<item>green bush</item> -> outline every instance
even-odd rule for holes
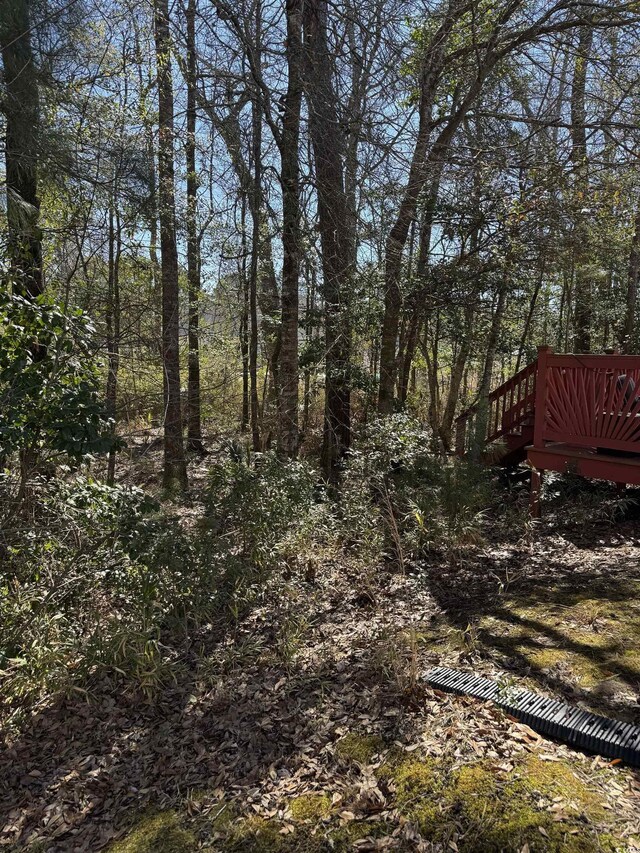
[[[432,549],[440,549],[450,554],[460,547],[478,541],[482,510],[489,498],[489,484],[484,470],[459,460],[445,460],[431,453],[431,435],[422,424],[402,413],[373,421],[357,437],[345,468],[340,513],[346,542],[352,547],[378,549],[386,556],[403,565],[406,559],[419,559]]]
[[[92,675],[108,672],[129,677],[147,691],[169,675],[161,644],[183,627],[195,604],[201,605],[208,584],[214,585],[188,536],[177,521],[162,512],[158,504],[137,488],[112,487],[79,478],[72,482],[36,480],[33,502],[38,512],[28,525],[11,527],[4,530],[5,547],[0,564],[0,659],[5,697],[11,710],[31,702],[44,692],[76,688]]]
[[[254,468],[243,460],[232,459],[214,467],[211,473],[206,502],[206,525],[219,539],[218,546],[236,554],[242,561],[260,571],[267,571],[273,568],[282,554],[283,543],[308,527],[309,518],[319,500],[323,497],[318,484],[318,475],[310,465],[301,461],[282,461],[273,453],[258,455]]]
[[[6,457],[15,452],[26,452],[56,458],[67,456],[77,460],[89,454],[103,452],[109,449],[112,439],[102,400],[101,378],[95,356],[90,345],[93,329],[80,311],[65,315],[59,307],[42,297],[33,302],[18,296],[5,293],[0,296],[0,457]]]

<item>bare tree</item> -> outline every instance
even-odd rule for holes
[[[179,299],[178,260],[175,221],[174,108],[171,62],[171,45],[168,0],[154,0],[154,29],[156,49],[159,135],[158,144],[159,217],[160,225],[162,296],[162,348],[164,399],[164,466],[163,485],[169,491],[184,491],[187,486],[187,475],[183,444],[180,389],[179,338]]]
[[[345,146],[336,111],[336,100],[332,79],[331,59],[327,42],[327,0],[307,0],[304,8],[305,88],[309,110],[309,125],[314,154],[315,180],[322,251],[323,291],[325,306],[325,417],[323,447],[323,465],[328,478],[333,481],[337,478],[339,461],[350,446],[351,431],[350,366],[351,347],[348,296],[353,274],[353,260],[349,211],[345,189],[342,156]]]
[[[186,139],[185,143],[187,208],[186,224],[187,232],[187,245],[188,309],[188,341],[189,345],[187,405],[187,446],[189,450],[201,453],[205,450],[202,439],[200,377],[199,328],[200,300],[200,258],[197,214],[198,198],[197,200],[198,180],[196,168],[196,127],[197,117],[196,94],[196,0],[189,0],[186,12],[186,85],[187,93],[186,116]]]
[[[589,352],[591,344],[592,288],[588,263],[588,237],[589,231],[587,223],[591,213],[588,203],[588,156],[587,151],[585,95],[588,59],[593,41],[593,28],[586,22],[579,27],[571,94],[571,158],[574,172],[573,177],[573,190],[576,221],[574,231],[574,262],[575,272],[574,295],[574,351],[580,353]],[[586,4],[583,11],[587,11]]]
[[[281,176],[283,207],[282,241],[283,249],[283,261],[281,309],[280,392],[279,397],[279,450],[285,456],[296,457],[298,449],[298,415],[299,393],[298,340],[300,254],[300,211],[299,144],[302,91],[302,12],[304,0],[286,0],[287,40],[286,47],[288,78],[287,89],[283,102],[283,112],[281,146]]]

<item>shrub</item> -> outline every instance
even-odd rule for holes
[[[256,569],[266,571],[272,568],[281,556],[285,541],[309,534],[309,520],[323,495],[318,483],[317,474],[309,464],[301,461],[281,461],[273,452],[258,456],[254,468],[243,460],[232,459],[212,469],[206,502],[206,523],[209,530],[220,538],[222,547],[236,554],[242,561]]]
[[[74,483],[40,480],[35,483],[37,514],[28,525],[5,529],[0,592],[0,659],[6,700],[13,709],[32,701],[45,692],[74,688],[92,675],[104,671],[130,676],[148,692],[169,673],[161,650],[162,642],[178,626],[182,627],[194,601],[201,599],[206,580],[190,539],[175,520],[162,513],[158,504],[137,488],[109,487],[79,477]]]
[[[345,469],[342,499],[340,507],[345,540],[351,546],[377,548],[400,565],[408,558],[418,559],[431,549],[441,549],[451,554],[461,547],[478,541],[482,509],[489,497],[489,484],[484,470],[459,460],[449,461],[433,455],[430,450],[430,433],[418,422],[405,415],[394,415],[370,423],[357,438]]]
[[[58,458],[64,455],[77,460],[88,454],[106,451],[110,447],[111,439],[101,397],[101,377],[90,344],[93,329],[80,311],[65,315],[59,307],[42,297],[34,302],[6,293],[0,297],[0,457],[6,457],[15,452],[46,453],[48,457]]]

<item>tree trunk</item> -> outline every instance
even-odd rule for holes
[[[590,351],[591,341],[592,298],[588,251],[589,235],[588,218],[590,214],[588,204],[588,193],[589,187],[586,130],[585,125],[586,116],[585,97],[587,67],[593,38],[593,30],[589,25],[580,26],[571,95],[571,137],[572,145],[571,156],[574,172],[574,184],[573,188],[576,222],[574,232],[574,255],[575,273],[574,296],[574,350],[578,353],[586,353]]]
[[[204,453],[201,425],[200,365],[199,346],[199,305],[201,284],[200,273],[199,242],[197,228],[197,194],[198,182],[196,168],[196,53],[195,32],[196,0],[189,0],[186,12],[186,84],[187,88],[185,153],[187,174],[186,178],[187,208],[186,224],[187,238],[188,316],[188,340],[189,346],[188,365],[187,416],[187,448],[198,453]]]
[[[108,369],[105,398],[107,414],[113,421],[113,428],[115,434],[117,394],[117,388],[120,354],[120,302],[119,271],[122,246],[120,217],[115,208],[113,194],[110,200],[109,219],[108,254],[108,292],[106,313],[108,360]],[[111,448],[108,456],[107,475],[107,485],[113,485],[115,478],[116,450]]]
[[[425,53],[420,89],[419,120],[417,136],[412,156],[407,183],[396,219],[389,233],[385,248],[384,312],[381,335],[380,360],[380,377],[378,397],[378,409],[381,414],[390,414],[394,407],[397,366],[396,347],[402,304],[400,281],[403,253],[411,224],[415,217],[418,200],[427,175],[427,153],[432,129],[432,112],[445,49],[456,17],[455,2],[450,4],[448,11]]]
[[[6,145],[5,150],[7,199],[8,257],[14,291],[33,300],[43,293],[41,234],[38,226],[39,212],[37,169],[39,154],[39,131],[40,117],[37,75],[31,45],[30,0],[0,0],[0,41],[2,45],[3,73],[6,92],[3,107],[6,119]]]
[[[479,461],[485,442],[488,412],[488,399],[491,389],[493,371],[497,347],[500,335],[506,302],[507,292],[507,280],[505,275],[499,289],[496,307],[493,316],[489,335],[481,380],[478,395],[479,401],[475,427],[475,433],[471,456],[474,461]]]
[[[440,419],[439,413],[440,407],[438,378],[439,366],[438,354],[440,330],[440,321],[439,312],[437,312],[430,353],[428,327],[425,323],[423,338],[420,345],[425,360],[427,372],[427,379],[429,390],[428,419],[432,430],[434,450],[437,450]]]
[[[470,300],[465,308],[463,326],[461,333],[459,347],[453,362],[446,402],[443,411],[439,429],[440,436],[445,449],[449,451],[452,445],[452,433],[453,421],[459,397],[463,377],[471,347],[472,335],[472,328],[475,311],[475,305]]]
[[[242,399],[241,432],[246,433],[249,427],[250,415],[249,382],[249,282],[247,274],[247,268],[246,209],[247,205],[245,196],[243,194],[241,204],[241,254],[240,277],[242,289],[242,310],[240,326],[240,340],[242,364]]]
[[[261,442],[259,420],[259,405],[257,380],[258,334],[258,318],[257,297],[261,250],[262,172],[262,113],[260,98],[256,90],[252,100],[252,146],[253,168],[253,195],[251,207],[252,219],[252,237],[250,275],[249,312],[250,327],[249,336],[250,418],[253,450],[257,452],[261,450]],[[261,4],[259,0],[256,6],[255,61],[259,68],[261,63]]]
[[[543,255],[539,262],[539,274],[530,301],[528,311],[525,322],[520,341],[514,373],[518,373],[521,367],[527,340],[536,307],[538,296],[544,282],[545,268],[545,259]]]
[[[420,232],[416,274],[417,284],[408,301],[407,309],[410,314],[409,325],[404,352],[400,351],[399,356],[402,356],[400,363],[401,369],[400,375],[399,400],[403,406],[406,401],[406,394],[411,366],[414,357],[430,296],[429,279],[429,262],[433,225],[444,163],[444,157],[440,162],[435,164],[429,186]]]
[[[178,264],[175,223],[175,192],[173,139],[174,135],[174,109],[171,64],[171,46],[169,26],[168,0],[154,0],[154,29],[156,49],[157,69],[159,137],[158,144],[158,190],[160,229],[162,297],[162,346],[164,398],[164,466],[163,485],[167,491],[182,491],[187,489],[187,476],[182,433],[179,350],[179,297]]]
[[[139,120],[143,128],[144,148],[148,164],[147,169],[148,203],[145,220],[149,230],[149,255],[152,291],[156,299],[154,307],[153,324],[154,343],[157,353],[161,356],[162,348],[161,312],[160,307],[162,302],[160,264],[158,256],[158,201],[157,174],[155,158],[154,126],[152,117],[153,111],[148,102],[148,92],[153,89],[152,71],[147,58],[143,54],[139,20],[134,15],[133,22],[135,53],[135,66],[137,70],[139,93],[138,108]],[[145,81],[144,72],[146,68],[149,76]]]
[[[350,325],[348,298],[352,272],[349,218],[341,155],[344,145],[336,111],[336,95],[333,88],[331,63],[327,42],[327,0],[308,0],[304,6],[305,86],[309,107],[309,126],[313,147],[319,224],[322,250],[323,292],[325,307],[325,417],[323,443],[323,467],[330,482],[337,481],[340,460],[350,446],[351,426],[350,395]]]
[[[634,352],[636,339],[635,330],[638,284],[640,273],[640,203],[636,210],[634,229],[629,257],[626,298],[626,305],[624,321],[621,338],[621,348],[624,353]]]
[[[283,260],[281,310],[280,380],[279,397],[279,427],[278,446],[280,454],[292,458],[297,455],[299,438],[298,415],[299,382],[298,371],[298,335],[300,244],[299,159],[298,155],[302,90],[302,0],[286,0],[288,86],[284,101],[281,154],[281,177],[283,204]]]

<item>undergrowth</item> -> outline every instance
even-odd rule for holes
[[[18,724],[22,712],[53,693],[90,689],[92,680],[103,675],[120,679],[151,696],[159,686],[180,675],[180,644],[204,623],[223,632],[227,624],[238,621],[264,593],[272,576],[298,574],[309,583],[317,581],[328,561],[337,561],[358,575],[365,596],[373,597],[382,572],[407,569],[437,550],[451,557],[480,540],[481,507],[487,498],[487,481],[474,469],[457,462],[444,464],[429,452],[429,436],[420,425],[403,415],[373,422],[363,430],[345,464],[339,497],[330,499],[315,467],[304,461],[283,462],[270,452],[247,460],[235,456],[212,466],[201,519],[196,525],[183,523],[176,508],[164,506],[137,488],[105,485],[70,469],[59,469],[57,478],[33,478],[27,503],[2,531],[0,606],[0,659],[5,715]],[[297,623],[282,631],[275,650],[288,667],[295,657],[296,637],[306,626]]]

